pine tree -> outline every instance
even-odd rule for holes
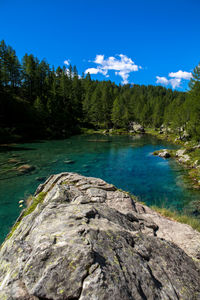
[[[187,123],[187,128],[190,134],[195,137],[199,142],[200,138],[200,64],[196,66],[192,74],[192,77],[189,84],[190,88],[189,94],[188,94],[186,103],[187,111],[189,111],[189,119]]]
[[[118,96],[114,101],[113,105],[111,118],[114,126],[116,128],[123,128],[124,126],[124,122],[123,118],[124,114],[124,108],[122,96]]]

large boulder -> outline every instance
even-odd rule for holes
[[[181,138],[183,141],[187,141],[190,140],[191,136],[188,132],[184,131]]]
[[[181,156],[185,155],[186,151],[186,149],[180,149],[176,151],[176,157],[181,157]]]
[[[186,155],[187,150],[185,149],[180,149],[176,151],[176,156],[179,162],[184,164],[190,161],[190,157],[187,153]]]
[[[173,243],[155,236],[159,226],[151,218],[151,213],[145,213],[145,207],[136,203],[133,197],[126,193],[118,190],[112,185],[95,178],[87,178],[74,173],[65,173],[52,176],[43,184],[39,186],[31,206],[21,215],[1,249],[0,254],[0,299],[9,300],[60,300],[75,299],[86,300],[97,299],[101,300],[156,299],[200,299],[200,293],[199,266],[183,250]]]
[[[155,151],[154,150],[153,155],[158,156],[162,158],[170,158],[171,156],[170,151],[166,149],[163,149],[159,150]]]
[[[182,156],[178,159],[179,162],[184,164],[188,162],[190,162],[190,156],[186,154]]]
[[[158,154],[159,157],[164,158],[170,158],[171,156],[168,150],[166,149],[162,149],[164,150],[161,150]]]
[[[162,124],[160,127],[159,133],[161,134],[165,133],[166,135],[168,132],[172,132],[172,129],[170,127],[166,127],[166,125]]]
[[[140,124],[135,122],[131,122],[129,128],[130,126],[130,131],[137,133],[145,133],[145,131],[144,127]]]

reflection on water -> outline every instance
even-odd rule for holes
[[[126,190],[136,195],[149,205],[154,205],[170,207],[180,210],[194,210],[192,203],[200,198],[200,193],[186,189],[183,183],[182,178],[184,171],[177,163],[171,160],[166,160],[152,155],[153,151],[163,148],[176,148],[176,146],[147,135],[137,136],[133,137],[129,136],[81,135],[83,136],[76,136],[66,140],[40,142],[36,143],[23,144],[10,147],[1,147],[0,152],[0,240],[1,242],[18,216],[20,211],[18,202],[34,192],[39,183],[43,182],[49,175],[61,172],[77,172],[87,176],[99,177],[115,185],[119,188]],[[18,171],[19,166],[26,164],[36,167],[29,173],[25,174]]]

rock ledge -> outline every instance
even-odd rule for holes
[[[181,249],[173,243],[157,236],[160,230],[151,217],[158,218],[158,214],[153,215],[147,207],[135,202],[127,193],[118,190],[112,185],[107,183],[100,179],[86,177],[73,173],[63,173],[56,175],[52,175],[44,184],[39,186],[35,196],[42,192],[46,195],[42,203],[39,203],[34,211],[23,217],[19,225],[10,238],[5,241],[0,252],[0,299],[7,300],[84,300],[159,299],[175,299],[196,300],[200,299],[200,270],[198,264]]]

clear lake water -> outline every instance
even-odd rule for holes
[[[19,207],[19,201],[24,200],[31,194],[33,194],[39,184],[44,182],[50,175],[62,172],[76,172],[86,176],[98,177],[108,182],[113,184],[117,187],[133,194],[148,205],[155,205],[191,213],[195,210],[195,201],[199,201],[200,197],[200,192],[188,188],[183,179],[185,172],[184,168],[172,159],[164,159],[152,155],[153,151],[165,148],[176,150],[177,146],[149,135],[128,136],[128,135],[117,136],[95,135],[78,135],[65,140],[44,141],[33,143],[19,144],[14,146],[4,147],[0,147],[0,242],[2,242],[19,215],[22,208]],[[35,170],[27,174],[20,174],[16,169],[21,164],[28,164],[34,166]]]

